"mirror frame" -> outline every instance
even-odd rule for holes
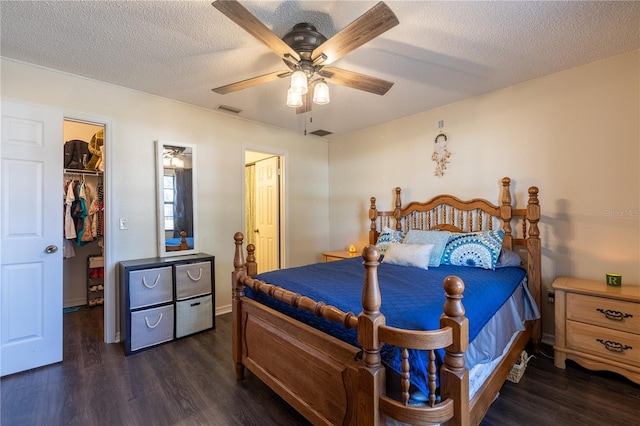
[[[196,146],[192,144],[163,140],[156,140],[156,188],[157,210],[157,248],[159,257],[178,256],[193,254],[198,253],[198,238],[197,189]],[[163,183],[164,177],[164,150],[165,146],[177,147],[182,148],[191,149],[192,157],[192,197],[193,219],[193,248],[185,250],[167,251],[166,248],[164,222],[164,187]]]

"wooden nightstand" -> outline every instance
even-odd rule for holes
[[[603,282],[565,277],[558,277],[553,284],[555,295],[555,330],[554,363],[556,367],[565,369],[566,359],[570,359],[591,370],[608,370],[622,375],[632,381],[640,384],[640,286],[624,285],[620,287],[606,286],[603,276]]]
[[[360,255],[361,254],[356,252],[352,253],[348,251],[344,250],[342,251],[331,251],[323,252],[322,255],[324,256],[325,262],[337,261],[338,260],[352,258]]]

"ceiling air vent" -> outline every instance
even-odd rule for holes
[[[332,132],[320,129],[312,132],[310,132],[310,134],[321,137],[326,136],[332,134]]]
[[[230,112],[236,114],[240,113],[242,110],[237,108],[221,104],[217,106],[217,109],[220,110],[227,112]]]

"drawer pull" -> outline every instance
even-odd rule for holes
[[[145,315],[145,320],[146,326],[151,329],[153,329],[157,327],[160,323],[162,319],[163,315],[163,313],[160,313],[160,315],[156,323],[152,325],[150,324],[148,319]]]
[[[197,306],[201,304],[200,302],[196,302],[198,303],[193,303],[189,305],[192,307]]]
[[[607,319],[615,321],[622,321],[627,318],[632,318],[633,316],[632,314],[624,313],[614,310],[608,310],[610,309],[605,310],[600,308],[595,309],[600,313],[604,314]]]
[[[612,352],[623,353],[625,350],[634,349],[630,346],[626,345],[616,342],[608,340],[596,339],[597,341],[598,342],[604,345],[606,349]]]
[[[142,278],[142,282],[145,287],[151,289],[155,287],[158,283],[159,282],[160,274],[158,274],[155,279],[152,285],[147,284],[145,275]]]
[[[188,270],[187,269],[187,274],[189,278],[193,281],[199,281],[202,277],[202,268],[199,268],[199,274],[197,278],[192,276],[190,271]]]

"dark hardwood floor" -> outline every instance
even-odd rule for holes
[[[126,357],[120,345],[102,343],[102,308],[83,308],[76,312],[64,314],[64,362],[2,378],[1,383],[1,426],[52,425],[261,425],[309,425],[306,421],[248,371],[244,382],[236,382],[231,357],[230,314],[216,317],[216,330],[205,332]],[[618,425],[637,424],[640,416],[640,386],[616,375],[588,371],[570,362],[566,370],[555,369],[551,359],[539,356],[530,361],[525,375],[518,385],[507,381],[481,425]],[[551,355],[551,349],[546,347],[545,352]]]

